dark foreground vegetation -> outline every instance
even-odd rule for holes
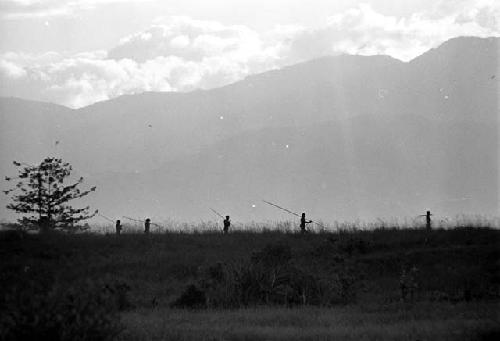
[[[7,340],[98,340],[115,339],[226,340],[289,340],[298,339],[319,340],[334,339],[435,340],[494,340],[500,336],[498,316],[500,289],[500,230],[479,227],[427,231],[419,229],[385,229],[309,234],[274,232],[193,233],[134,234],[114,235],[53,233],[33,235],[2,231],[0,243],[0,317],[0,338]]]

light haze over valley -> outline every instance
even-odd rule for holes
[[[498,212],[498,38],[456,38],[407,63],[385,56],[342,56],[327,57],[248,77],[241,81],[221,88],[185,93],[146,93],[121,97],[74,110],[59,105],[9,98],[1,98],[1,174],[12,174],[11,160],[35,162],[46,155],[58,155],[72,163],[77,173],[84,176],[87,183],[97,185],[98,191],[89,199],[92,206],[109,216],[153,217],[159,220],[170,218],[185,220],[211,219],[209,207],[215,207],[243,221],[285,218],[282,214],[263,204],[260,199],[268,199],[327,221],[395,217],[411,217],[430,209],[443,216],[471,213],[494,215]]]
[[[211,207],[240,222],[290,219],[286,214],[264,204],[262,198],[325,222],[396,217],[412,219],[430,209],[439,219],[465,214],[499,216],[499,20],[500,8],[492,1],[439,1],[432,5],[390,6],[374,0],[363,4],[341,0],[328,16],[314,22],[326,5],[315,6],[299,15],[304,3],[292,2],[280,25],[272,24],[280,2],[273,3],[258,23],[238,11],[232,22],[214,2],[213,11],[194,10],[178,5],[169,12],[157,1],[77,1],[71,6],[57,0],[40,5],[13,0],[0,9],[0,20],[13,34],[0,45],[0,173],[4,176],[15,174],[14,160],[35,164],[48,155],[61,157],[73,165],[75,176],[84,176],[86,185],[97,185],[97,191],[84,200],[112,220],[125,215],[140,219],[194,221],[215,219]],[[94,38],[83,39],[85,27],[95,33],[89,24],[99,22],[96,7],[109,14],[112,5],[123,10],[117,13],[116,25]],[[10,198],[0,197],[0,218],[15,220],[15,214],[4,209]],[[76,39],[64,42],[64,32],[54,27],[68,27]],[[41,39],[16,39],[32,29]],[[141,9],[127,27],[126,22],[140,3]],[[80,20],[81,26],[66,23],[68,19]],[[39,23],[47,33],[33,29]]]

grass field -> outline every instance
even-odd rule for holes
[[[268,230],[258,232],[241,231],[225,235],[216,232],[106,235],[94,234],[2,235],[0,245],[2,293],[21,293],[27,288],[28,297],[39,297],[46,306],[49,295],[56,301],[61,294],[48,295],[50,288],[57,287],[63,293],[70,287],[74,297],[87,286],[101,288],[103,283],[112,283],[126,304],[120,304],[118,316],[120,333],[112,335],[121,340],[442,340],[493,340],[499,337],[500,230],[476,227],[472,228],[438,229],[429,232],[419,229],[385,229],[314,233],[305,235]],[[172,308],[190,285],[196,286],[205,296],[201,306],[196,309],[182,309]],[[258,287],[242,301],[241,293],[228,284],[243,273]],[[403,298],[401,286],[402,272],[415,267],[413,295]],[[68,305],[65,301],[56,306],[63,310]]]
[[[493,302],[481,302],[452,304],[448,303],[426,303],[411,304],[397,303],[386,305],[376,305],[368,306],[358,305],[330,308],[303,307],[292,309],[262,307],[229,311],[219,310],[195,311],[164,309],[153,310],[143,309],[125,313],[122,318],[127,328],[121,336],[125,340],[132,339],[151,340],[422,340],[495,340],[500,334],[500,329],[498,325],[498,304]]]

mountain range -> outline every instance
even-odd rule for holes
[[[123,96],[79,109],[15,98],[0,98],[0,174],[11,175],[16,171],[11,160],[36,163],[49,154],[59,156],[74,165],[75,175],[83,175],[89,185],[97,185],[98,190],[85,200],[109,217],[131,216],[161,221],[167,219],[190,221],[214,219],[210,207],[241,221],[291,218],[260,200],[265,199],[323,221],[401,217],[413,218],[429,209],[440,217],[462,214],[498,215],[500,211],[499,199],[499,38],[460,37],[450,40],[409,62],[402,62],[387,56],[360,56],[344,55],[327,57],[252,76],[222,88],[184,93],[146,93]],[[0,199],[0,216],[10,219],[14,216],[3,208],[9,199],[3,195]]]

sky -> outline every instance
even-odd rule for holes
[[[186,91],[219,87],[242,79],[249,75],[325,56],[345,53],[366,55],[385,54],[404,61],[408,61],[451,38],[459,36],[500,36],[500,0],[334,0],[210,0],[0,0],[0,95],[52,102],[75,108],[123,95],[152,91]]]

